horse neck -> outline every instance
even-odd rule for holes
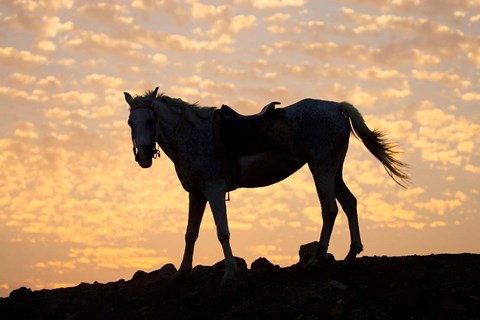
[[[190,143],[198,137],[191,134],[193,132],[192,127],[199,128],[203,127],[206,125],[204,121],[196,115],[196,111],[188,107],[183,108],[162,102],[159,102],[154,105],[154,109],[157,119],[157,141],[167,156],[175,162],[175,158],[180,158],[184,157],[184,153],[189,150],[184,150],[186,145],[185,139],[188,139]],[[186,132],[190,133],[187,138]]]

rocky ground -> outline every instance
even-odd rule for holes
[[[221,289],[220,284],[223,271],[222,262],[210,267],[204,266],[195,267],[190,277],[182,280],[172,280],[176,269],[170,264],[150,273],[139,271],[128,281],[122,280],[105,284],[95,283],[91,284],[83,283],[75,287],[61,289],[33,291],[25,287],[12,291],[9,297],[0,299],[0,319],[215,319],[468,319],[480,319],[480,254],[443,254],[441,255],[397,257],[362,257],[353,262],[345,261],[332,262],[315,271],[306,272],[302,267],[305,255],[297,265],[280,269],[264,258],[257,259],[248,269],[243,259],[236,258],[241,268],[235,286]]]

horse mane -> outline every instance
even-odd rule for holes
[[[206,111],[212,111],[218,108],[214,107],[208,107],[198,106],[198,102],[192,103],[186,102],[179,98],[173,98],[168,96],[162,93],[156,97],[156,101],[157,100],[175,108],[179,109],[183,111],[192,111],[199,116],[204,117],[211,113]],[[147,91],[146,95],[149,93]],[[150,94],[152,93],[150,90]]]
[[[202,118],[208,118],[211,113],[218,108],[214,107],[207,107],[199,106],[197,102],[192,104],[183,100],[179,98],[173,98],[168,96],[163,93],[158,94],[154,98],[155,90],[147,90],[143,95],[139,95],[135,96],[134,101],[134,105],[130,106],[130,110],[137,108],[150,108],[153,101],[158,101],[170,106],[177,110],[191,112]]]
[[[194,103],[193,104],[182,100],[183,99],[177,98],[173,98],[166,95],[164,94],[166,93],[160,93],[156,98],[156,99],[173,106],[177,108],[185,109],[188,108],[203,108],[199,106],[198,107],[198,102]]]

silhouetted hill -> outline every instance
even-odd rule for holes
[[[362,257],[353,262],[343,261],[328,264],[316,271],[306,272],[299,264],[284,268],[272,265],[268,260],[262,258],[252,263],[251,269],[247,269],[244,259],[236,259],[242,265],[236,285],[224,290],[219,286],[223,272],[221,262],[211,267],[196,266],[188,279],[172,281],[175,267],[171,264],[151,273],[137,271],[131,280],[106,283],[81,284],[71,288],[35,291],[25,288],[14,290],[9,297],[0,299],[0,319],[214,319],[466,319],[480,319],[480,254],[443,254],[439,255],[398,257]]]

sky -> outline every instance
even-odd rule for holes
[[[306,97],[351,102],[362,112],[370,128],[381,128],[403,153],[400,158],[410,165],[411,185],[405,190],[394,183],[373,156],[353,136],[344,169],[344,179],[356,197],[365,256],[471,252],[480,254],[480,107],[480,0],[397,0],[380,2],[371,0],[318,1],[308,0],[140,0],[96,2],[77,0],[0,0],[0,297],[23,285],[35,289],[75,286],[82,282],[106,282],[130,278],[136,270],[152,271],[169,262],[179,266],[183,252],[188,203],[188,197],[178,181],[171,161],[164,154],[149,170],[141,169],[134,161],[127,118],[129,113],[123,91],[136,95],[159,86],[163,93],[205,106],[227,104],[244,114],[252,114],[271,101],[281,101],[284,107]],[[321,213],[310,173],[306,167],[282,182],[266,188],[235,190],[228,205],[232,250],[249,263],[261,256],[284,267],[298,262],[298,246],[320,239]],[[223,259],[211,213],[207,206],[193,263],[210,265]],[[340,260],[349,250],[349,234],[345,216],[340,209],[329,249]]]

